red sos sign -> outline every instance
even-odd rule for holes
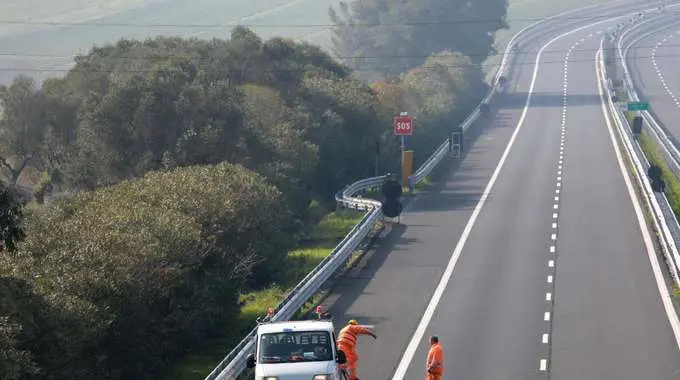
[[[412,117],[408,116],[398,116],[394,118],[394,134],[398,136],[413,135],[413,122]]]

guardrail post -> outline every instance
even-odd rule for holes
[[[462,132],[460,127],[459,127],[454,131],[452,132],[451,137],[451,141],[452,145],[450,150],[453,157],[458,158],[461,156],[462,152],[463,141],[462,136]]]

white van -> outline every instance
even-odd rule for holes
[[[247,360],[248,368],[255,368],[255,380],[340,380],[344,379],[339,365],[346,362],[345,353],[337,350],[333,322],[324,320],[309,320],[307,321],[290,321],[266,323],[258,326],[255,353],[250,355]]]

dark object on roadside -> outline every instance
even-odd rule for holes
[[[387,181],[382,187],[382,193],[385,199],[382,203],[382,211],[385,216],[392,218],[397,217],[401,214],[403,207],[401,203],[398,198],[401,196],[403,191],[400,183],[396,181],[392,180],[393,181]]]
[[[642,116],[635,116],[633,119],[632,131],[634,135],[638,135],[642,132],[642,128],[643,122]]]
[[[665,190],[665,182],[663,179],[659,179],[651,182],[651,187],[654,192],[663,193]]]
[[[390,218],[394,218],[399,216],[403,210],[403,206],[398,199],[387,199],[382,204],[382,211],[384,215]]]
[[[656,165],[652,165],[648,168],[647,173],[650,179],[654,180],[658,180],[661,179],[662,175],[662,171],[660,167]]]
[[[665,182],[662,177],[662,171],[660,167],[656,165],[651,165],[647,171],[648,176],[650,179],[650,183],[651,187],[654,192],[665,192]]]
[[[391,198],[395,199],[401,196],[403,191],[400,183],[396,181],[392,180],[387,182],[383,184],[382,189],[382,195],[387,199]]]

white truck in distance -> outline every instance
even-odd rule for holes
[[[265,323],[258,326],[257,331],[255,353],[248,356],[247,361],[247,368],[255,368],[255,380],[340,380],[344,379],[340,365],[346,362],[345,354],[336,347],[336,339],[332,322],[324,320],[307,320],[305,321],[289,321]]]

